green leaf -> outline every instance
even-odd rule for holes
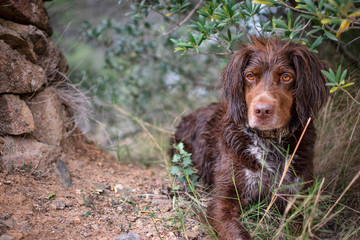
[[[192,181],[196,181],[198,178],[198,176],[194,174],[193,174],[189,176],[190,180]]]
[[[326,37],[334,41],[338,41],[338,40],[335,35],[331,33],[328,31],[324,30],[324,33]]]
[[[176,149],[180,151],[183,151],[184,150],[184,146],[183,142],[181,142],[176,146],[175,147]]]
[[[182,169],[178,166],[174,166],[171,168],[171,172],[169,172],[173,175],[176,175],[181,172]]]
[[[341,86],[341,88],[349,87],[350,86],[356,84],[353,82],[349,83],[346,84]]]
[[[335,78],[337,83],[340,83],[341,67],[341,65],[340,65],[337,70],[336,74],[336,78]]]
[[[186,51],[186,48],[182,47],[179,47],[174,49],[176,53],[177,52],[182,51]]]
[[[230,29],[227,30],[229,42],[230,41],[232,40],[232,37]]]
[[[227,36],[223,35],[219,35],[219,37],[227,41],[231,41],[230,40]]]
[[[276,26],[278,26],[285,29],[288,29],[288,27],[286,23],[282,20],[281,19],[277,19],[273,18],[273,22],[275,22]]]
[[[332,74],[329,72],[325,70],[321,70],[321,71],[327,79],[331,82],[336,83],[336,79],[334,74]],[[329,70],[331,70],[330,68]]]
[[[171,38],[170,41],[171,41],[175,44],[177,44],[179,42],[175,39]]]
[[[193,168],[191,167],[186,167],[184,170],[184,174],[189,175],[193,174],[195,172]]]
[[[49,195],[45,198],[49,200],[50,199],[56,197],[56,194],[54,193]]]
[[[172,159],[172,162],[176,163],[180,161],[181,160],[181,156],[179,154],[175,154]]]
[[[339,87],[333,87],[332,89],[331,87],[330,93],[332,93],[336,91]]]
[[[88,217],[91,213],[91,211],[89,210],[85,212],[84,215],[86,217]]]
[[[183,160],[183,166],[185,167],[189,166],[192,162],[193,161],[189,158],[187,158]]]
[[[295,20],[294,25],[296,25],[302,20],[301,16],[298,16]]]
[[[175,44],[180,47],[190,48],[194,48],[194,46],[192,44],[188,43],[184,43],[178,42],[180,43]]]
[[[341,24],[342,20],[341,18],[325,18],[321,20],[321,23],[324,24]]]
[[[335,8],[331,5],[327,3],[324,3],[324,6],[327,12],[332,11],[330,12],[337,13],[337,9]]]
[[[186,180],[185,176],[182,174],[178,176],[178,179],[180,183],[184,183]]]
[[[292,13],[290,9],[288,9],[287,17],[288,23],[288,27],[290,30],[293,26],[293,18]]]
[[[291,39],[292,39],[301,32],[298,31],[295,31],[291,33],[289,37]]]
[[[340,83],[344,84],[342,83],[344,83],[347,72],[347,68],[342,74],[340,78]]]
[[[312,1],[310,0],[304,0],[304,1],[310,10],[311,12],[316,13],[317,11],[316,7]]]
[[[269,0],[253,0],[252,3],[255,4],[263,4],[270,5],[274,2],[273,1]]]
[[[315,40],[311,46],[311,49],[315,49],[317,47],[322,43],[323,39],[323,37],[319,36],[321,37],[319,37]]]
[[[202,33],[198,35],[197,42],[197,44],[199,47],[205,38],[203,33]]]
[[[317,18],[315,16],[307,14],[300,14],[300,16],[306,19],[316,20]]]
[[[244,35],[244,32],[242,32],[240,33],[234,37],[233,36],[233,41],[237,40],[239,38],[243,35]]]
[[[190,31],[189,30],[188,34],[190,42],[191,42],[196,45],[196,43],[195,39]]]
[[[319,31],[320,30],[322,29],[313,29],[311,30],[306,34],[307,36],[315,33]]]

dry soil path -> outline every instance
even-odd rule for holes
[[[41,174],[32,172],[29,168],[12,172],[0,172],[0,239],[123,239],[183,239],[179,230],[180,223],[175,220],[179,210],[178,206],[174,208],[166,172],[158,169],[147,169],[131,164],[119,164],[103,152],[95,148],[93,150],[81,151],[71,154],[65,154],[61,157],[68,167],[72,181],[72,187],[66,188],[61,182],[53,166],[49,171]],[[198,223],[194,220],[188,219],[186,223],[187,232],[186,237],[190,239],[202,239],[201,235],[197,229]],[[190,209],[186,206],[181,207],[185,209]],[[125,234],[130,232],[134,235]]]

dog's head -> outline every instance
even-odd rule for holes
[[[305,46],[288,41],[285,41],[274,38],[267,39],[263,38],[255,39],[254,37],[252,44],[243,47],[237,52],[234,55],[227,65],[223,72],[222,79],[222,98],[223,102],[227,108],[227,117],[231,118],[236,124],[245,123],[251,128],[261,131],[272,131],[282,129],[289,129],[291,124],[304,125],[309,117],[315,118],[317,113],[328,97],[328,90],[325,84],[326,80],[321,72],[325,67],[312,53],[307,50]]]

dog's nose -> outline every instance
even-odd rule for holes
[[[257,103],[254,108],[255,115],[259,118],[268,118],[273,114],[274,108],[271,104],[265,103]]]

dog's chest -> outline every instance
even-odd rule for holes
[[[270,196],[271,192],[278,186],[283,173],[286,161],[284,153],[276,152],[281,150],[266,147],[264,143],[258,140],[253,140],[251,144],[249,144],[247,149],[248,159],[258,166],[255,168],[243,168],[244,185],[243,197],[249,202],[260,199],[258,197]],[[300,178],[294,175],[290,168],[286,173],[282,185],[288,185],[300,182]],[[288,193],[295,193],[297,190],[297,186],[292,186],[282,191]]]

